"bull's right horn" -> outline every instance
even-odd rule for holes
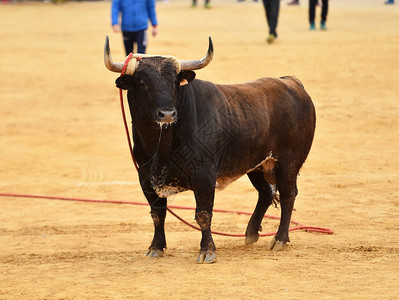
[[[109,38],[108,35],[106,37],[104,49],[104,63],[108,70],[119,73],[122,71],[124,63],[114,63],[110,54]]]
[[[203,59],[199,60],[180,60],[181,70],[197,70],[206,67],[211,61],[213,57],[214,50],[213,49],[213,44],[210,36],[209,39],[209,44],[208,51],[206,55]]]

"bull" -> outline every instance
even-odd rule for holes
[[[116,87],[126,90],[132,122],[132,132],[134,144],[133,152],[137,162],[139,179],[142,190],[151,208],[151,214],[154,226],[154,236],[146,254],[150,257],[162,257],[166,246],[164,226],[167,208],[167,197],[186,190],[192,190],[196,200],[195,220],[200,226],[202,235],[197,263],[212,263],[216,261],[216,249],[211,232],[211,226],[215,189],[222,189],[245,174],[258,192],[258,200],[245,232],[245,244],[253,244],[258,240],[262,220],[268,208],[277,198],[280,203],[281,218],[277,233],[267,248],[276,251],[285,249],[289,240],[289,226],[295,199],[297,195],[297,176],[310,151],[314,135],[316,119],[315,109],[310,97],[299,80],[289,76],[278,78],[262,78],[248,83],[224,85],[196,79],[194,70],[206,67],[213,58],[213,45],[210,37],[207,55],[202,60],[179,60],[172,56],[163,56],[135,54],[128,64],[125,73],[116,79]],[[114,63],[110,54],[109,41],[107,36],[104,49],[105,66],[112,72],[121,72],[125,63]]]

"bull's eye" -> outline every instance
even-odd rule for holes
[[[138,85],[140,89],[147,90],[148,89],[148,85],[142,80],[141,79]]]

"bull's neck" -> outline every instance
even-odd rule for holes
[[[133,139],[135,147],[135,155],[139,163],[144,164],[150,164],[150,165],[154,162],[161,163],[165,162],[169,158],[171,150],[172,143],[172,139],[173,125],[171,125],[167,128],[150,124],[153,126],[145,126],[145,123],[143,126],[137,125],[136,127],[133,123]]]

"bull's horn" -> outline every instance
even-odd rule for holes
[[[210,36],[209,38],[209,45],[207,54],[203,59],[199,60],[180,60],[181,70],[197,70],[206,67],[211,61],[212,60],[214,51],[213,50],[213,44]]]
[[[122,63],[114,63],[110,54],[109,38],[108,35],[106,37],[104,49],[104,62],[106,67],[111,71],[119,73],[121,72],[124,64]]]

